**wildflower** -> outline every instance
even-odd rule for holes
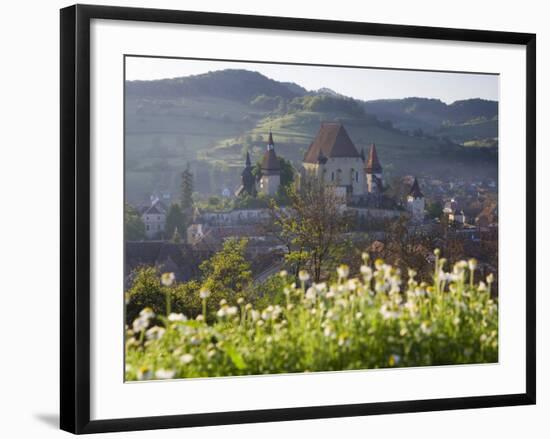
[[[279,272],[279,276],[283,278],[286,278],[288,274],[286,270],[282,270]]]
[[[172,313],[168,316],[168,320],[171,321],[185,321],[187,320],[186,316],[182,313]]]
[[[439,256],[441,252],[440,253],[440,249],[436,248],[434,251],[434,255],[437,256]]]
[[[400,356],[395,354],[391,354],[393,355],[390,355],[388,362],[391,367],[398,365],[400,360]]]
[[[399,317],[399,313],[394,311],[389,310],[387,305],[385,304],[381,306],[380,311],[381,314],[384,320],[388,320],[393,319]]]
[[[424,320],[421,324],[420,328],[423,333],[427,335],[431,334],[432,330],[429,324],[429,322],[425,321]]]
[[[226,311],[226,315],[230,317],[236,315],[238,311],[238,308],[235,306],[230,306],[232,307],[227,307]]]
[[[217,351],[212,349],[207,352],[207,355],[210,360],[211,359],[215,356],[217,352],[215,352]]]
[[[342,264],[337,268],[337,272],[340,279],[344,279],[348,277],[349,273],[349,267],[346,265]]]
[[[494,281],[494,277],[493,273],[491,273],[487,276],[486,280],[488,284],[492,284]]]
[[[147,319],[153,318],[156,315],[150,307],[146,307],[139,313],[140,317]]]
[[[260,318],[260,314],[259,311],[255,310],[251,310],[251,314],[250,314],[253,321],[255,321],[259,319]]]
[[[134,320],[132,324],[132,328],[134,332],[138,333],[144,330],[148,327],[149,323],[149,319],[148,319],[141,316]]]
[[[324,332],[325,337],[331,337],[335,334],[330,326],[325,326],[323,334]]]
[[[209,290],[204,288],[200,290],[199,295],[202,300],[207,299],[210,295],[211,294]]]
[[[201,314],[197,315],[197,316],[195,320],[201,322],[205,320],[204,316]]]
[[[155,377],[158,379],[171,379],[175,376],[175,372],[174,370],[158,369],[155,373]]]
[[[474,258],[472,258],[468,260],[468,266],[471,271],[474,271],[476,269],[477,265],[477,260]]]
[[[175,274],[172,272],[168,273],[163,273],[161,276],[161,284],[167,287],[171,286],[174,283],[175,279]]]
[[[358,320],[360,320],[363,316],[364,315],[360,312],[358,312],[355,314],[355,318]]]
[[[478,289],[480,292],[487,291],[487,285],[484,283],[486,282],[480,281],[478,287]]]
[[[327,286],[325,282],[321,282],[323,283],[318,283],[313,285],[313,286],[318,293],[319,291],[319,293],[325,290],[326,290]]]
[[[256,323],[258,327],[262,327],[265,323],[264,321],[260,319],[261,320],[256,321],[258,322]]]
[[[316,292],[314,288],[311,287],[307,289],[305,296],[306,299],[314,301],[316,297]]]
[[[147,366],[143,366],[138,369],[136,374],[138,380],[149,380],[153,377],[153,373],[151,369],[150,370]]]
[[[310,276],[308,272],[304,270],[300,270],[298,276],[300,281],[303,282],[307,282],[310,278]]]
[[[243,305],[245,301],[244,300],[241,296],[239,299],[238,297],[237,304],[239,305]]]
[[[358,284],[356,279],[352,279],[348,281],[347,285],[348,289],[352,291],[356,289],[358,285]]]
[[[161,327],[157,326],[153,326],[148,330],[146,332],[146,338],[149,340],[156,340],[161,339],[165,332],[165,329]]]
[[[365,278],[370,280],[370,279],[372,276],[372,268],[366,265],[362,265],[360,268],[361,275],[362,274]]]
[[[186,353],[180,357],[180,361],[184,364],[189,364],[194,358],[192,354]]]
[[[221,299],[219,303],[220,307],[224,307],[222,306],[227,305],[227,303],[226,299]]]
[[[367,252],[363,252],[362,255],[362,260],[366,263],[368,262],[369,258],[369,254]]]
[[[245,307],[245,310],[250,311],[252,309],[252,305],[251,303],[247,303]]]

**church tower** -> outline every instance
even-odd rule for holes
[[[415,176],[414,182],[409,193],[407,197],[407,207],[412,217],[412,222],[417,223],[422,223],[424,219],[424,214],[425,202],[424,197],[420,189],[418,181]]]
[[[375,144],[373,143],[369,151],[368,158],[364,166],[366,178],[367,190],[368,194],[379,194],[383,191],[382,172],[382,167],[378,158]]]
[[[241,186],[237,189],[236,194],[238,196],[248,195],[254,197],[257,195],[256,184],[256,179],[252,172],[252,168],[250,156],[247,150],[246,156],[245,167],[241,175]]]
[[[262,160],[261,167],[260,192],[266,195],[271,196],[276,195],[280,185],[280,166],[279,161],[275,153],[272,133],[270,129],[267,147]]]

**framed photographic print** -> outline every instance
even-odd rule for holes
[[[535,404],[535,34],[193,12],[78,5],[61,11],[61,429],[84,433]]]

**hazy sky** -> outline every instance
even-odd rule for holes
[[[463,73],[431,72],[354,68],[306,66],[213,61],[131,57],[126,57],[126,79],[131,80],[141,79],[145,80],[170,78],[193,75],[224,69],[244,69],[256,71],[274,80],[294,82],[309,90],[315,90],[326,87],[344,95],[365,100],[389,98],[419,97],[436,98],[448,103],[463,99],[478,98],[498,100],[498,76],[490,75]]]

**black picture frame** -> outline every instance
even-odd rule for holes
[[[536,398],[535,303],[536,288],[535,213],[536,77],[536,38],[534,34],[336,21],[293,18],[102,6],[74,5],[60,11],[61,158],[61,275],[60,423],[61,429],[77,434],[152,429],[337,417],[535,404]],[[143,417],[138,418],[90,420],[90,184],[90,23],[91,19],[121,20],[299,31],[456,41],[512,44],[526,46],[526,115],[527,177],[526,212],[527,224],[526,275],[526,392],[515,394],[325,406]]]

